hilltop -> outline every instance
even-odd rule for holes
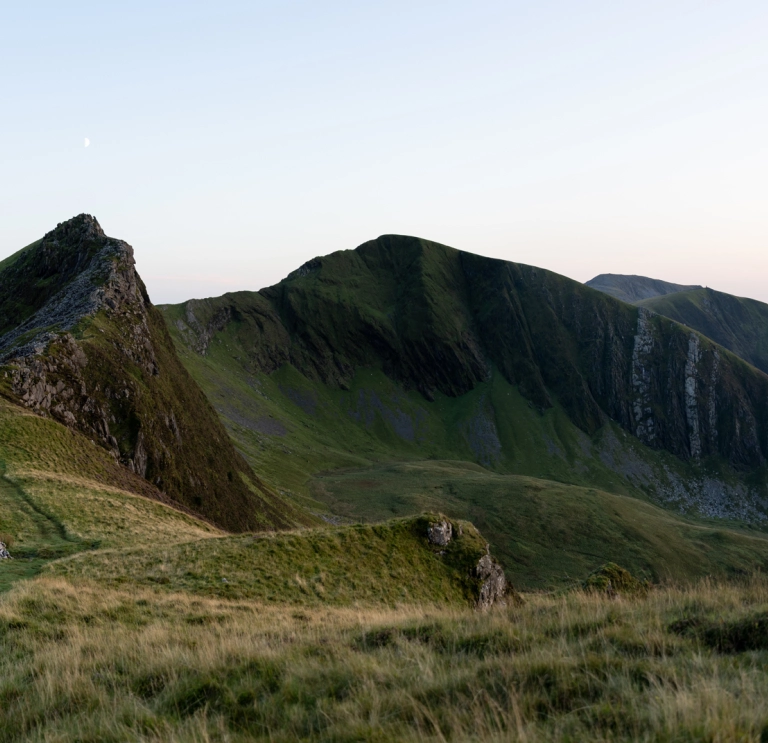
[[[697,285],[682,285],[637,275],[601,274],[584,283],[585,285],[608,294],[618,299],[635,305],[643,300],[667,295],[678,292],[697,290],[704,288]]]

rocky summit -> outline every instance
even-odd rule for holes
[[[151,303],[136,268],[132,249],[126,242],[108,237],[93,216],[83,214],[59,225],[40,240],[0,263],[0,356],[2,391],[6,396],[38,414],[51,417],[86,436],[168,498],[226,528],[237,530],[286,526],[296,522],[291,507],[274,506],[276,496],[269,491],[234,448],[203,393],[180,364],[161,316]]]

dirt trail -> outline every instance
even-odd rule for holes
[[[0,459],[0,541],[5,542],[10,553],[15,559],[0,561],[0,593],[10,588],[16,581],[33,576],[38,573],[47,562],[78,550],[79,541],[68,536],[63,525],[40,508],[23,490],[6,476],[6,463]]]

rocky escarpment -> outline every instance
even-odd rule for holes
[[[702,288],[641,301],[640,305],[685,325],[708,337],[762,371],[768,373],[768,304],[751,299],[734,296],[708,288]]]
[[[125,242],[107,237],[93,217],[82,214],[50,231],[43,239],[4,262],[0,275],[0,363],[2,390],[9,397],[41,415],[49,416],[83,433],[110,452],[116,460],[155,485],[171,499],[229,529],[253,529],[296,524],[292,510],[275,499],[236,451],[204,395],[180,364],[161,316],[151,303],[135,267],[133,249]]]

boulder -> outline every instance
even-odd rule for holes
[[[12,558],[7,549],[5,544],[2,542],[0,542],[0,559],[12,559]]]
[[[438,522],[430,523],[428,527],[428,538],[430,543],[439,546],[444,547],[449,544],[453,536],[453,531],[451,523],[448,521],[443,520]]]

